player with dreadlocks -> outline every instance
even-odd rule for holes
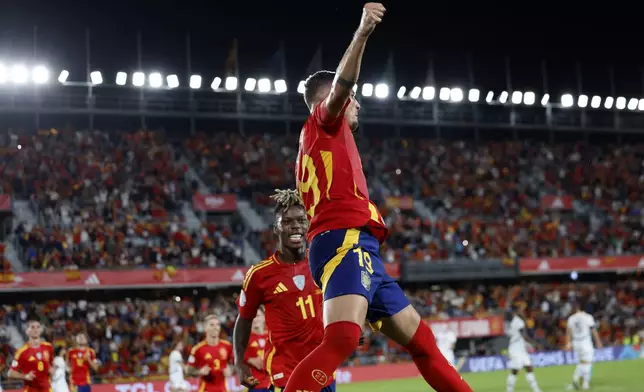
[[[264,304],[266,327],[269,333],[263,365],[270,378],[271,390],[280,392],[285,386],[293,370],[306,355],[321,343],[324,333],[322,318],[322,292],[312,279],[307,258],[307,247],[305,236],[309,225],[303,203],[296,190],[277,190],[271,198],[276,202],[273,231],[277,239],[277,250],[271,257],[252,267],[247,273],[237,303],[240,312],[235,325],[233,336],[235,362],[240,378],[240,382],[251,391],[257,391],[258,380],[253,376],[248,363],[244,360],[254,319],[260,306]],[[335,380],[329,379],[322,391],[329,392],[335,391]]]

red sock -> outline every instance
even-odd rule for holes
[[[335,371],[358,347],[361,331],[361,327],[353,322],[337,322],[326,326],[323,340],[319,346],[314,350],[302,361],[298,365],[290,376],[286,386],[284,392],[306,391],[314,392],[318,392],[325,386],[332,376]]]
[[[439,350],[436,344],[435,338],[430,328],[425,322],[421,322],[414,336],[406,347],[411,355],[416,366],[427,383],[438,392],[472,392],[472,390],[455,369],[444,357]]]

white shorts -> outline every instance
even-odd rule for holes
[[[586,343],[576,344],[573,343],[572,347],[575,354],[580,362],[585,362],[589,363],[593,362],[594,358],[594,347],[590,344]]]
[[[170,386],[173,388],[178,389],[182,389],[188,391],[190,390],[189,384],[187,382],[182,376],[170,376]]]
[[[443,355],[447,360],[450,364],[454,365],[455,361],[455,355],[453,350],[440,350]]]
[[[508,350],[508,361],[507,368],[513,370],[519,370],[525,367],[532,366],[531,360],[530,356],[525,348],[520,348],[512,349],[512,348]]]

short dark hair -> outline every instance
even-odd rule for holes
[[[333,82],[335,77],[335,72],[324,70],[315,73],[311,75],[306,79],[305,84],[304,99],[307,106],[312,110],[312,106],[318,97],[319,92],[322,87],[330,86]]]
[[[60,356],[61,351],[65,348],[64,347],[60,345],[59,345],[55,347],[54,354],[56,357]]]

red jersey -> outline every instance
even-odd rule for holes
[[[265,357],[265,368],[269,375],[274,386],[283,388],[297,364],[321,343],[324,333],[322,317],[322,308],[323,298],[322,293],[312,278],[307,259],[295,264],[279,262],[275,254],[268,259],[250,268],[245,277],[240,295],[237,300],[240,316],[248,320],[253,320],[260,305],[264,304],[265,310],[266,326],[269,332],[269,344],[271,348]]]
[[[297,189],[305,205],[310,222],[307,238],[310,243],[314,236],[327,230],[368,227],[373,235],[382,243],[386,239],[388,232],[383,219],[374,203],[370,201],[366,180],[353,134],[344,116],[349,99],[336,119],[331,117],[326,110],[324,103],[318,104],[305,123],[300,135],[298,155],[295,168]]]
[[[34,379],[30,381],[24,381],[25,387],[25,391],[35,390],[40,391],[48,391],[51,387],[50,373],[50,368],[53,364],[54,354],[52,345],[47,342],[41,342],[38,347],[33,347],[27,343],[15,352],[14,360],[11,365],[11,369],[25,375],[31,372],[35,375]]]
[[[247,364],[248,359],[257,357],[265,359],[265,351],[267,347],[268,339],[268,334],[259,334],[251,333],[245,355],[244,360]],[[270,386],[270,379],[265,369],[260,370],[250,366],[252,374],[259,382],[253,389],[268,389]]]
[[[90,365],[86,357],[88,356],[90,361],[96,361],[96,356],[94,350],[88,347],[76,347],[69,350],[68,355],[68,362],[71,368],[71,373],[70,378],[72,385],[79,386],[90,385],[91,383]]]
[[[214,345],[209,345],[205,340],[193,347],[188,362],[189,365],[197,370],[205,366],[209,366],[211,370],[210,374],[200,377],[200,381],[199,392],[227,392],[226,379],[224,375],[224,371],[228,366],[230,360],[233,356],[233,348],[230,342],[220,339],[218,343]]]

